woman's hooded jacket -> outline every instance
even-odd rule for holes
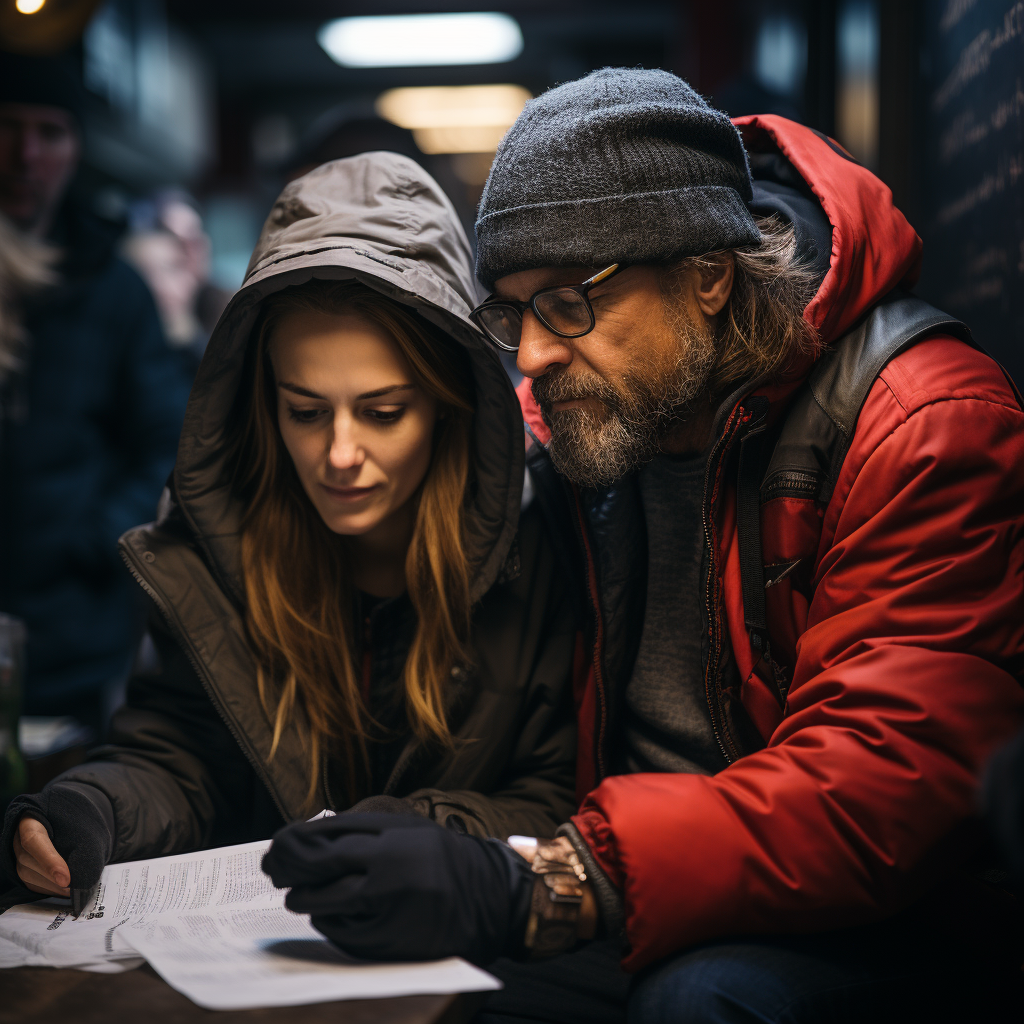
[[[306,816],[309,779],[305,722],[297,715],[271,758],[272,724],[258,697],[255,660],[246,637],[239,532],[242,509],[230,487],[225,432],[262,301],[271,293],[315,278],[356,280],[407,306],[466,347],[475,380],[476,412],[466,543],[473,574],[472,665],[454,668],[447,708],[455,746],[449,751],[423,747],[414,738],[396,745],[376,792],[410,798],[417,810],[442,822],[454,814],[475,835],[548,834],[572,812],[575,736],[569,687],[575,632],[553,556],[530,508],[520,516],[524,471],[524,434],[517,399],[498,359],[466,317],[477,299],[469,248],[452,206],[435,182],[415,162],[392,153],[374,153],[328,163],[286,186],[268,218],[242,285],[214,331],[191,394],[174,472],[157,523],[132,530],[121,539],[122,556],[151,603],[151,627],[160,667],[131,681],[127,704],[114,718],[111,743],[60,779],[93,787],[91,797],[110,803],[115,827],[114,861],[269,836],[281,824]],[[407,615],[387,620],[389,601],[373,610],[369,670],[373,689],[399,689],[411,630]],[[315,794],[316,807],[346,808],[345,787],[328,749]]]

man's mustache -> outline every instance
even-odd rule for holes
[[[531,389],[544,417],[547,418],[554,403],[559,402],[596,398],[614,411],[619,405],[618,395],[612,387],[599,377],[589,374],[581,375],[561,370],[550,372],[533,380]]]

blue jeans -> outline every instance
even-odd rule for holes
[[[995,1005],[1006,998],[985,965],[966,960],[946,943],[935,943],[924,931],[898,922],[807,936],[754,938],[706,944],[671,958],[638,976],[628,976],[618,967],[619,948],[611,942],[593,942],[553,959],[528,965],[501,960],[487,968],[505,982],[505,989],[490,996],[476,1024],[760,1024],[902,1024],[983,1021],[987,1024],[1022,1019],[1005,1014]]]
[[[810,1024],[860,1024],[864,1022],[941,1020],[942,1000],[935,999],[939,979],[914,957],[883,963],[877,949],[861,950],[850,935],[711,944],[672,959],[638,980],[629,998],[627,1019],[632,1024]]]

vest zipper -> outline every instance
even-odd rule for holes
[[[743,407],[738,405],[733,409],[720,437],[713,447],[706,469],[702,507],[703,528],[709,553],[709,563],[705,581],[704,596],[709,635],[709,653],[705,676],[705,693],[714,734],[720,750],[728,763],[733,763],[740,755],[726,727],[724,703],[721,698],[718,675],[721,649],[720,594],[721,583],[717,563],[717,537],[713,526],[712,515],[716,501],[725,451],[734,439],[743,420]],[[711,485],[711,476],[713,466],[715,475],[713,491]]]
[[[607,775],[604,752],[607,723],[607,701],[602,663],[603,655],[603,621],[599,601],[596,574],[596,567],[590,543],[587,534],[585,522],[577,488],[573,485],[572,490],[576,511],[576,526],[585,551],[587,562],[587,587],[595,617],[595,630],[593,664],[598,702],[597,719],[594,740],[594,748],[596,777],[595,782],[599,782]]]

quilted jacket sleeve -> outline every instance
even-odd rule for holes
[[[1024,667],[1024,416],[1005,383],[954,382],[927,394],[896,377],[875,384],[828,511],[806,628],[797,645],[797,660],[784,717],[765,749],[741,759],[714,777],[648,774],[609,778],[590,794],[574,821],[613,882],[624,891],[630,947],[624,965],[638,969],[674,951],[725,935],[824,929],[881,919],[909,903],[966,856],[972,841],[978,779],[990,753],[1018,729],[1024,710],[1020,681]]]
[[[95,799],[108,801],[116,828],[112,863],[264,838],[285,823],[257,781],[238,744],[218,714],[180,648],[154,612],[149,628],[159,655],[159,669],[132,678],[127,703],[114,714],[107,744],[92,752],[90,760],[61,775],[50,786],[71,782],[92,787]]]

